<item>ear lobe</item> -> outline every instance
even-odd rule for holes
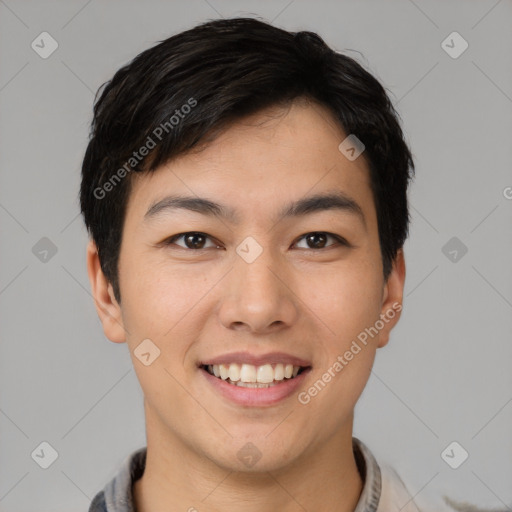
[[[97,247],[92,239],[88,242],[86,259],[88,275],[95,304],[98,315],[103,326],[104,333],[109,340],[118,343],[126,342],[126,334],[122,319],[121,308],[115,299],[112,286],[105,276],[101,268]]]
[[[401,315],[406,271],[403,248],[398,250],[394,261],[391,272],[385,284],[383,292],[383,302],[381,310],[381,318],[385,326],[380,330],[379,335],[378,348],[382,348],[388,343],[391,330],[397,323]]]

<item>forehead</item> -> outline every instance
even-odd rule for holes
[[[316,103],[297,101],[286,107],[272,107],[237,121],[219,134],[215,139],[188,153],[177,157],[150,173],[134,174],[127,212],[127,216],[143,219],[151,207],[171,194],[208,198],[227,206],[232,218],[248,218],[268,212],[273,218],[283,210],[283,206],[299,198],[326,192],[341,192],[361,206],[361,210],[372,210],[373,206],[368,167],[363,154],[352,162],[337,148],[347,136],[328,109]],[[373,211],[366,211],[365,215],[371,217]]]

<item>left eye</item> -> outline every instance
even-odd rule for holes
[[[305,234],[298,240],[304,240],[308,243],[310,243],[317,249],[322,249],[331,247],[337,244],[333,244],[330,246],[325,247],[325,242],[329,237],[335,239],[338,243],[338,245],[343,245],[347,246],[349,245],[346,240],[339,236],[331,233],[321,232],[313,232]],[[305,248],[311,248],[310,246]]]
[[[212,240],[212,238],[205,233],[197,232],[188,232],[175,235],[164,241],[164,245],[172,245],[176,241],[182,238],[184,239],[185,247],[179,245],[181,248],[198,250],[205,249],[205,241],[208,239]],[[311,244],[313,247],[301,247],[301,249],[322,249],[331,247],[337,244],[331,244],[331,246],[325,246],[327,238],[333,238],[340,245],[349,246],[348,242],[340,236],[325,232],[310,232],[299,238],[298,241],[305,240],[307,244]],[[220,248],[219,244],[213,243],[211,247],[215,247]]]

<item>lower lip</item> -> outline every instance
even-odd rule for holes
[[[291,395],[300,387],[311,368],[304,370],[294,378],[283,381],[267,388],[248,388],[230,384],[223,380],[212,375],[203,368],[200,368],[201,373],[205,376],[208,382],[227,399],[239,405],[256,407],[263,406],[271,406],[277,404]]]

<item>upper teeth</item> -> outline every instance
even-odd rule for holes
[[[234,382],[240,381],[247,383],[272,383],[274,380],[279,381],[285,378],[291,378],[296,376],[300,370],[300,366],[294,366],[291,364],[276,364],[274,368],[271,364],[267,364],[257,367],[253,365],[232,363],[233,364],[208,365],[208,371],[216,376],[225,380],[229,379]]]

